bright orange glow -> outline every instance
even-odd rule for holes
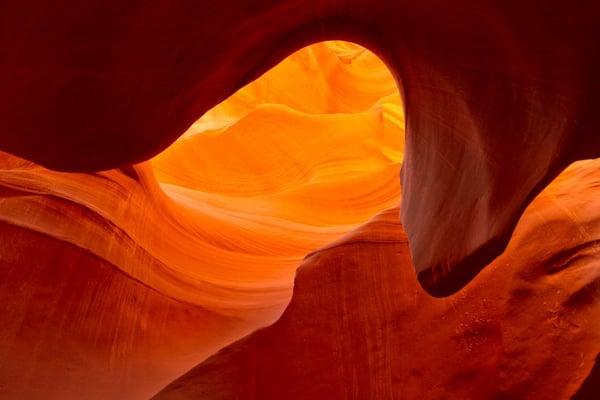
[[[105,346],[85,348],[83,357],[96,361],[100,369],[89,371],[97,377],[103,377],[112,384],[92,389],[95,396],[113,398],[112,392],[149,395],[219,348],[278,317],[290,299],[295,270],[306,254],[339,238],[380,211],[398,205],[404,118],[396,85],[386,66],[375,55],[356,45],[343,42],[318,43],[296,53],[204,115],[170,148],[144,164],[92,174],[53,172],[4,153],[0,159],[0,185],[7,193],[0,202],[0,220],[12,229],[24,230],[8,248],[0,245],[1,256],[34,241],[33,233],[42,233],[64,253],[73,246],[79,257],[89,254],[96,258],[74,261],[77,271],[94,271],[111,266],[105,291],[89,301],[84,318],[77,308],[67,312],[68,319],[84,321],[60,331],[71,341],[88,340],[88,332],[101,332]],[[73,274],[52,260],[46,260],[53,275]],[[112,305],[106,298],[134,301],[127,310]],[[51,343],[44,343],[48,359],[60,359]],[[15,305],[15,315],[26,315],[27,302]],[[98,283],[84,280],[72,283],[80,289]],[[53,385],[52,373],[35,378]],[[61,385],[70,386],[78,377],[66,376]],[[19,262],[33,264],[23,253]],[[50,314],[48,326],[58,324]],[[38,255],[55,253],[40,248]],[[159,308],[169,309],[168,314],[156,313]],[[12,277],[27,283],[25,275]],[[142,285],[129,287],[131,280]],[[19,368],[28,369],[27,360]],[[101,369],[110,363],[110,371]]]
[[[265,313],[261,322],[277,317],[288,300],[295,269],[307,253],[334,240],[383,209],[396,206],[399,200],[399,170],[402,157],[403,115],[396,85],[385,65],[374,55],[359,46],[344,42],[326,42],[311,46],[293,54],[276,67],[211,110],[196,123],[173,145],[149,162],[157,181],[171,201],[165,203],[185,230],[177,235],[177,241],[164,249],[164,256],[179,274],[194,283],[188,293],[173,287],[181,297],[217,311],[246,318],[256,312]],[[209,281],[210,286],[199,292],[195,286]]]

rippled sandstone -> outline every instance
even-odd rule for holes
[[[258,331],[219,352],[169,385],[154,398],[163,400],[198,399],[473,399],[571,399],[596,399],[600,391],[597,369],[591,372],[600,350],[600,160],[579,162],[567,169],[533,201],[524,214],[506,251],[458,294],[441,299],[433,298],[421,288],[412,271],[407,240],[395,209],[388,210],[335,243],[308,255],[297,273],[292,301],[281,318],[273,325]]]
[[[474,4],[470,1],[349,0],[219,1],[129,3],[99,0],[76,4],[66,0],[48,2],[44,0],[12,1],[0,1],[3,13],[0,45],[3,50],[0,72],[3,93],[0,99],[1,149],[54,169],[86,171],[114,168],[146,160],[166,148],[205,112],[300,47],[322,40],[343,39],[363,44],[384,58],[398,82],[407,115],[406,154],[402,175],[403,188],[402,219],[408,236],[415,269],[424,288],[434,295],[448,295],[458,290],[503,250],[520,215],[531,199],[571,162],[600,156],[598,105],[600,101],[599,71],[600,6],[595,2],[488,0]]]
[[[403,115],[395,85],[386,67],[371,53],[349,43],[332,42],[315,45],[296,53],[261,78],[207,113],[177,143],[148,162],[95,173],[66,173],[53,171],[4,152],[0,155],[0,398],[53,399],[145,399],[217,350],[260,327],[274,322],[289,301],[295,270],[306,253],[335,240],[381,210],[399,202],[398,172],[402,156]]]

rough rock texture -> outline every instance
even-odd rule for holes
[[[403,116],[394,80],[379,59],[359,46],[337,42],[314,45],[295,54],[198,120],[175,145],[148,162],[95,173],[67,173],[52,171],[6,153],[0,153],[0,398],[36,400],[145,399],[222,347],[276,320],[290,299],[295,270],[306,253],[334,241],[380,211],[398,204],[400,192],[397,176],[402,156]]]
[[[526,210],[506,251],[458,294],[442,299],[433,298],[423,291],[412,272],[407,242],[395,209],[385,212],[343,239],[308,256],[298,271],[292,301],[279,321],[224,349],[171,384],[157,395],[155,399],[244,399],[473,399],[568,399],[576,392],[579,399],[590,399],[600,389],[596,371],[589,375],[600,349],[600,160],[577,162],[559,176]]]
[[[424,287],[433,294],[444,295],[456,291],[503,250],[523,209],[536,193],[572,161],[600,156],[599,80],[600,58],[600,6],[594,1],[569,2],[562,0],[535,1],[509,0],[458,1],[434,0],[255,0],[125,2],[98,0],[75,3],[69,0],[1,0],[0,5],[0,46],[3,51],[0,63],[0,126],[0,149],[53,168],[69,170],[95,170],[112,168],[144,160],[166,148],[206,111],[299,47],[319,40],[343,38],[364,44],[382,56],[398,79],[407,112],[407,155],[402,174],[403,188],[402,219],[409,238],[415,268]]]

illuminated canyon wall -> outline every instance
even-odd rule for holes
[[[342,0],[170,1],[149,2],[0,0],[0,151],[0,398],[69,399],[208,398],[351,398],[598,399],[599,307],[599,134],[600,7],[593,2],[449,1]],[[315,44],[283,59],[306,45],[333,39],[351,40],[373,50],[386,64],[360,46],[340,41]]]
[[[598,47],[600,8],[593,0],[571,4],[562,0],[535,2],[487,0],[474,5],[470,1],[412,0],[287,0],[167,2],[144,4],[95,0],[75,5],[69,0],[4,2],[0,45],[4,52],[0,74],[3,92],[0,102],[0,117],[3,127],[0,149],[55,169],[86,171],[108,169],[144,160],[166,148],[205,112],[300,47],[320,40],[345,39],[365,45],[384,59],[398,79],[407,115],[406,152],[402,173],[403,191],[402,218],[409,240],[414,267],[424,288],[436,296],[456,292],[503,250],[520,215],[532,198],[571,162],[600,155],[599,81],[600,53]]]
[[[312,46],[295,54],[201,118],[173,146],[146,163],[95,173],[65,173],[52,171],[6,153],[0,156],[0,218],[2,229],[0,250],[2,311],[1,324],[0,398],[63,399],[147,398],[217,350],[256,329],[275,321],[289,301],[296,269],[306,254],[335,240],[384,209],[399,203],[399,170],[402,157],[403,115],[395,82],[382,62],[373,54],[349,43],[331,42]]]
[[[469,285],[455,295],[441,299],[431,297],[421,288],[412,271],[407,240],[395,209],[385,211],[344,238],[309,255],[299,267],[292,302],[277,322],[224,349],[171,384],[154,398],[163,400],[200,399],[569,399],[594,399],[598,397],[600,386],[597,373],[590,374],[600,349],[600,160],[578,162],[565,171],[532,202],[521,219],[506,251]]]

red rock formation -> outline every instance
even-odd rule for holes
[[[600,160],[576,163],[562,173],[526,210],[506,251],[491,265],[465,288],[455,295],[441,299],[432,298],[420,288],[412,272],[407,242],[395,210],[387,211],[338,242],[308,256],[298,271],[292,301],[280,320],[221,351],[164,389],[155,399],[378,399],[568,399],[577,392],[577,398],[588,398],[599,390],[598,382],[588,377],[600,348]]]
[[[503,249],[522,210],[538,191],[574,160],[600,155],[599,83],[600,52],[598,47],[600,8],[595,2],[485,0],[474,4],[469,1],[326,0],[188,1],[128,2],[96,0],[75,4],[69,0],[0,1],[1,16],[0,43],[3,53],[0,68],[2,95],[0,99],[1,149],[50,167],[68,170],[93,170],[113,168],[147,159],[168,146],[210,108],[302,45],[325,39],[343,38],[365,44],[384,58],[400,83],[407,113],[407,154],[402,176],[404,191],[402,218],[409,237],[413,260],[422,285],[433,294],[448,294],[460,288]]]
[[[36,400],[67,399],[145,399],[224,346],[277,319],[289,301],[296,268],[307,253],[337,239],[383,209],[397,205],[399,198],[398,172],[402,156],[403,116],[394,80],[378,58],[358,46],[340,42],[318,44],[298,52],[212,110],[192,126],[181,139],[149,162],[96,173],[67,173],[52,171],[6,153],[0,153],[0,398]]]
[[[0,256],[0,394],[11,398],[136,398],[148,395],[219,348],[278,317],[290,294],[290,280],[299,259],[307,252],[337,238],[382,207],[396,205],[404,113],[394,103],[394,83],[353,45],[319,45],[269,78],[239,92],[228,104],[212,107],[304,45],[325,39],[342,38],[368,46],[385,60],[401,89],[407,117],[401,228],[392,210],[343,240],[309,257],[298,276],[295,300],[279,322],[215,356],[168,387],[160,397],[328,398],[561,398],[594,396],[598,345],[598,161],[585,161],[569,169],[532,204],[512,235],[520,215],[532,199],[572,161],[600,156],[599,6],[592,2],[489,0],[478,1],[405,0],[159,1],[155,2],[0,0],[0,125]],[[294,82],[290,73],[300,68],[324,75]],[[462,291],[442,300],[426,295],[450,295],[467,284],[506,247],[506,251]],[[275,93],[268,86],[277,82],[296,83],[294,91]],[[142,164],[180,138],[167,152]],[[410,271],[409,246],[417,278]],[[253,102],[267,92],[265,105]]]
[[[0,233],[3,241],[0,252],[0,398],[11,399],[145,399],[195,362],[208,356],[212,351],[248,333],[248,328],[236,318],[220,314],[197,305],[180,301],[150,288],[145,283],[132,279],[109,262],[64,241],[24,228],[1,222]],[[35,202],[35,195],[14,192],[15,196],[30,195]],[[80,209],[79,213],[88,214],[90,210]],[[79,215],[82,220],[90,215]]]

